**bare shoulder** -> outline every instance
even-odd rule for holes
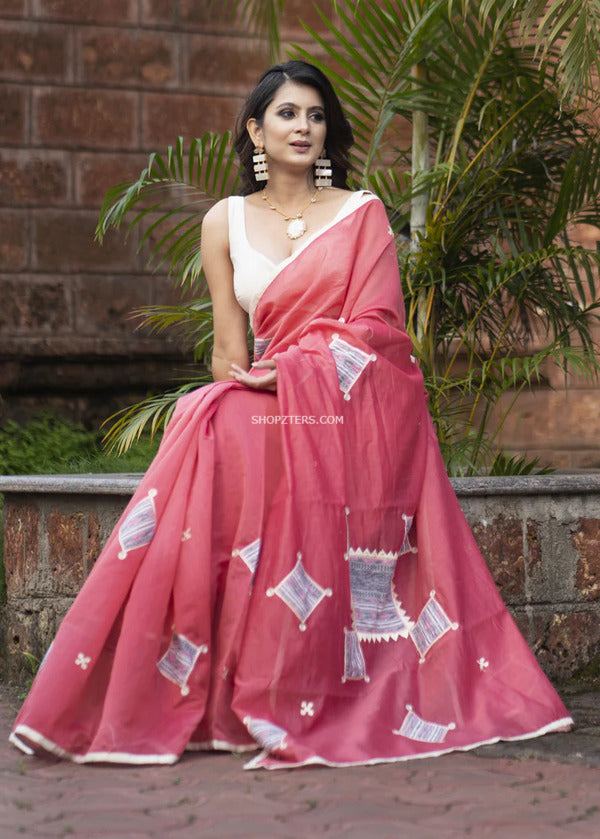
[[[332,208],[341,207],[349,197],[354,193],[350,190],[334,187],[327,187],[322,189],[319,200],[324,205],[330,205]]]
[[[222,199],[212,206],[206,213],[202,221],[202,233],[203,237],[207,236],[212,240],[227,239],[228,233],[228,199]]]

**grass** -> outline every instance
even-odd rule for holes
[[[42,413],[24,425],[8,420],[0,429],[0,475],[40,474],[135,472],[145,472],[157,451],[159,441],[155,439],[151,444],[148,437],[143,438],[126,453],[120,457],[115,455],[107,456],[101,449],[101,433],[87,430],[83,425],[66,420],[48,413]],[[0,608],[6,601],[6,590],[4,568],[2,558],[2,518],[3,496],[0,494]]]

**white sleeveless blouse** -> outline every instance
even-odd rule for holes
[[[234,270],[233,280],[235,296],[242,308],[248,312],[252,325],[254,312],[261,296],[271,282],[283,268],[297,256],[309,243],[364,203],[377,197],[369,192],[361,190],[351,193],[334,218],[327,224],[305,239],[297,250],[286,259],[276,262],[250,245],[246,233],[244,196],[233,196],[228,199],[228,211],[230,256]]]

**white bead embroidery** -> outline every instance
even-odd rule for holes
[[[89,664],[91,661],[91,656],[85,656],[83,652],[79,652],[74,663],[78,666],[83,670],[87,669]]]
[[[314,702],[310,701],[301,701],[300,716],[307,716],[314,717]]]

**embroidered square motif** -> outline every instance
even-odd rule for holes
[[[377,357],[375,354],[370,354],[366,353],[342,339],[335,333],[329,345],[336,366],[340,388],[344,394],[344,399],[349,400],[350,396],[349,391],[356,382],[366,366],[371,361],[375,361]]]
[[[453,730],[457,727],[453,722],[447,725],[427,721],[418,716],[412,709],[412,706],[406,705],[407,712],[400,729],[391,731],[393,734],[403,736],[416,741],[431,743],[440,743],[444,741],[448,731]]]
[[[157,663],[157,668],[165,678],[180,686],[182,695],[189,695],[187,681],[200,655],[208,652],[208,646],[204,644],[197,646],[184,636],[174,633],[170,646],[165,654]]]
[[[270,338],[255,338],[254,340],[253,351],[254,361],[260,360],[266,351],[272,339]]]
[[[272,751],[276,749],[282,750],[286,748],[286,744],[285,739],[288,732],[284,729],[267,720],[246,716],[243,721],[247,728],[250,734],[261,747],[268,751]]]
[[[413,624],[406,615],[395,595],[393,587],[393,578],[398,556],[397,552],[374,551],[350,548],[346,556],[350,569],[350,582],[354,624],[359,640],[374,641],[383,641],[396,640],[400,637],[407,638]]]
[[[369,677],[366,672],[366,667],[364,657],[356,631],[345,629],[344,674],[342,678],[342,682],[349,680],[360,680],[369,681]]]
[[[157,494],[157,489],[151,489],[146,498],[137,503],[125,519],[118,532],[119,541],[122,549],[118,555],[119,559],[125,559],[129,552],[150,543],[154,535],[156,526],[156,514],[154,500]]]
[[[258,563],[261,545],[261,539],[258,538],[247,545],[239,549],[235,549],[232,553],[232,556],[239,556],[244,562],[254,577]]]
[[[303,567],[301,553],[298,553],[296,567],[274,588],[269,588],[266,593],[269,598],[276,595],[287,605],[300,621],[300,630],[304,631],[306,627],[306,620],[325,596],[332,597],[331,589],[323,588],[310,577]]]
[[[409,540],[409,533],[411,529],[414,517],[415,516],[409,516],[405,514],[401,514],[405,524],[405,531],[402,545],[399,552],[401,556],[407,553],[417,553],[417,548],[412,546]]]
[[[429,599],[419,616],[410,633],[412,639],[420,655],[420,663],[424,662],[426,654],[433,644],[449,631],[458,629],[458,623],[452,622],[435,598],[435,591],[431,591]]]

